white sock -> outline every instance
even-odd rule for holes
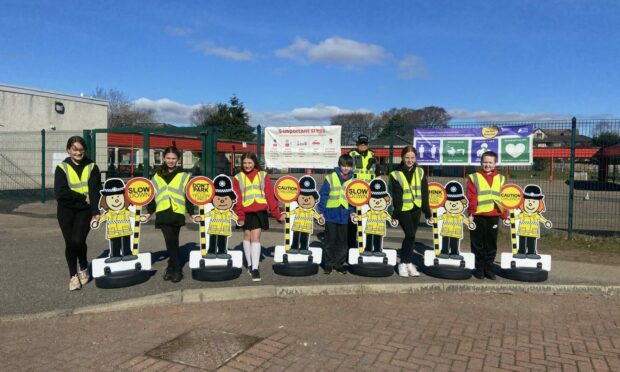
[[[261,244],[259,243],[251,243],[251,255],[252,257],[251,262],[252,270],[257,269],[258,269],[260,260],[261,250]]]
[[[251,267],[252,260],[251,257],[251,242],[249,241],[243,240],[243,249],[245,257],[248,267]]]

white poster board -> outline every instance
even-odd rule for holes
[[[265,127],[265,140],[264,144],[265,166],[271,168],[309,168],[330,169],[336,166],[340,154],[341,126],[304,126],[302,127]]]

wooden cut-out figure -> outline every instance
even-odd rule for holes
[[[442,227],[440,233],[442,240],[441,252],[436,257],[462,260],[463,256],[460,253],[460,242],[463,237],[463,225],[465,225],[471,230],[475,230],[475,224],[470,222],[468,218],[463,213],[467,207],[468,201],[464,194],[462,185],[458,182],[454,181],[449,181],[445,187],[447,199],[444,205],[445,212],[441,216],[437,217],[436,221],[443,221]],[[434,222],[433,217],[427,221],[430,225]]]
[[[518,241],[518,252],[512,256],[516,258],[541,259],[537,252],[537,241],[540,237],[540,222],[548,229],[552,228],[552,222],[543,217],[542,214],[545,210],[544,196],[541,189],[538,185],[527,185],[524,189],[524,199],[519,207],[520,213],[515,218],[515,222],[519,220],[519,226],[517,231]],[[504,223],[510,225],[510,220],[505,220]]]
[[[298,207],[292,211],[285,214],[289,217],[295,216],[292,228],[293,233],[293,237],[291,246],[291,250],[298,250],[307,251],[309,248],[309,238],[313,231],[313,223],[315,219],[321,226],[325,223],[324,218],[321,217],[315,208],[319,201],[319,195],[316,189],[316,181],[310,176],[304,176],[299,179],[300,193],[297,200]]]
[[[367,218],[364,232],[366,235],[366,243],[362,255],[383,256],[383,239],[386,234],[386,221],[388,221],[393,228],[398,225],[398,220],[393,220],[386,210],[391,203],[391,197],[387,191],[387,187],[385,183],[382,179],[376,178],[370,182],[370,198],[368,204],[370,209],[366,212],[359,215],[353,214],[351,217],[352,222],[357,223],[359,219]]]

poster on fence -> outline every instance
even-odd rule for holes
[[[336,166],[340,152],[341,126],[303,126],[301,127],[265,127],[265,135],[264,150],[266,167],[275,168],[319,168],[330,169]]]
[[[478,128],[422,128],[414,130],[414,145],[418,153],[417,158],[418,164],[429,165],[480,165],[481,155],[487,151],[493,151],[498,154],[498,165],[533,165],[533,130],[532,125],[520,125],[518,126],[505,126],[501,127],[493,126]]]

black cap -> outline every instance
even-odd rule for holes
[[[357,141],[357,145],[362,144],[368,144],[368,136],[364,134],[362,134],[358,136]]]
[[[538,185],[527,185],[524,189],[524,197],[525,199],[529,199],[540,200],[544,198],[544,196],[541,189]]]
[[[112,178],[107,180],[106,180],[104,184],[103,189],[100,191],[101,195],[105,196],[123,194],[125,189],[125,185],[123,181],[123,180],[116,178]]]
[[[374,198],[381,198],[387,196],[388,196],[387,187],[385,183],[382,179],[378,178],[376,178],[370,181],[370,189],[371,197]]]
[[[455,181],[449,181],[445,186],[445,188],[447,196],[447,200],[454,201],[460,200],[465,198],[462,185],[459,182]]]
[[[301,177],[299,181],[300,189],[300,194],[303,195],[308,196],[312,195],[316,199],[318,199],[319,195],[316,189],[316,183],[313,177],[309,176],[305,176]]]
[[[233,201],[236,200],[236,195],[232,187],[232,183],[229,177],[225,175],[219,175],[215,177],[213,181],[215,189],[215,196],[229,196]]]

